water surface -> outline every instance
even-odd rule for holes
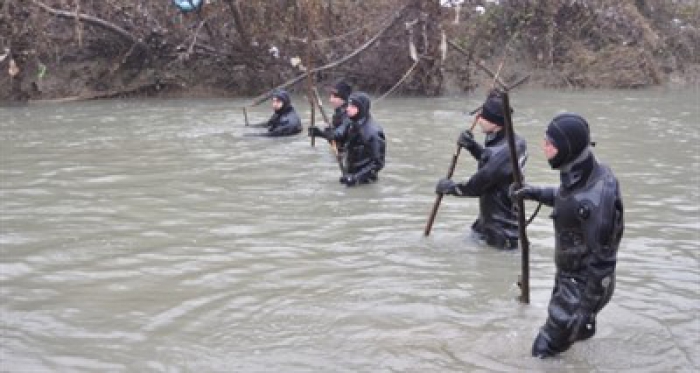
[[[557,184],[559,175],[548,167],[540,148],[547,121],[561,111],[577,111],[590,120],[598,158],[612,167],[621,182],[626,211],[626,230],[619,253],[617,290],[611,303],[599,316],[598,334],[557,358],[543,362],[530,357],[531,342],[544,321],[554,273],[552,228],[546,207],[528,230],[531,242],[531,305],[517,303],[520,253],[498,251],[475,242],[466,234],[478,210],[477,200],[445,197],[430,238],[421,234],[434,199],[434,183],[446,173],[459,132],[472,122],[465,113],[479,105],[482,95],[438,98],[390,98],[374,104],[373,113],[388,135],[387,165],[378,184],[348,189],[338,183],[338,168],[324,140],[311,147],[306,135],[280,139],[250,137],[236,100],[114,100],[0,109],[0,309],[1,327],[0,366],[2,371],[97,371],[344,372],[613,371],[646,372],[696,371],[700,366],[700,272],[698,249],[700,236],[699,101],[698,91],[516,91],[511,98],[516,128],[529,142],[528,182],[538,184]],[[465,180],[477,165],[464,153],[454,177]],[[252,123],[269,117],[267,104],[249,111]],[[309,110],[301,97],[295,97],[300,114],[308,126]]]

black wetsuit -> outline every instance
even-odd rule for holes
[[[343,138],[348,126],[350,125],[350,119],[349,119],[346,111],[347,109],[347,104],[343,104],[343,105],[335,109],[332,117],[331,124],[331,129],[339,134],[336,141],[337,150],[341,153],[343,153],[345,149],[344,145],[345,145],[341,138]]]
[[[283,106],[278,110],[276,110],[266,125],[268,132],[262,135],[273,137],[297,135],[302,132],[302,127],[300,119],[291,103],[291,97],[285,92],[277,92],[273,95],[283,102]]]
[[[335,109],[331,121],[331,125],[333,129],[338,129],[342,125],[349,121],[347,113],[347,102],[341,106],[336,108]]]
[[[385,167],[386,139],[382,128],[374,120],[370,114],[370,101],[368,96],[363,93],[354,93],[349,97],[356,102],[359,110],[356,116],[343,124],[334,131],[331,139],[343,143],[345,150],[345,161],[347,176],[352,178],[358,183],[368,183],[378,180],[378,173]]]
[[[534,199],[554,207],[552,215],[555,232],[555,255],[556,272],[554,288],[548,309],[548,319],[533,344],[533,355],[543,357],[550,356],[567,350],[575,341],[590,338],[595,334],[596,315],[611,299],[615,286],[616,255],[624,230],[623,207],[618,181],[608,167],[598,163],[593,154],[587,150],[568,167],[563,167],[560,174],[561,182],[560,188],[542,188]]]
[[[472,230],[478,238],[495,247],[508,249],[517,248],[518,236],[517,215],[513,210],[513,203],[509,195],[509,187],[513,180],[513,175],[509,149],[504,129],[488,136],[485,143],[486,147],[476,146],[468,150],[478,162],[478,171],[465,182],[456,184],[456,196],[471,197],[479,197],[479,203],[480,209],[479,216],[472,226]],[[515,139],[520,168],[524,167],[527,157],[527,146],[525,141],[516,134]]]

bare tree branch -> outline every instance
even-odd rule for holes
[[[250,48],[251,43],[250,41],[251,39],[248,32],[247,28],[243,22],[243,18],[240,11],[239,5],[237,0],[226,0],[233,17],[236,30],[241,38],[243,44],[246,49]]]
[[[349,54],[335,61],[308,71],[280,85],[253,99],[252,103],[245,107],[251,107],[256,106],[267,100],[275,89],[282,89],[297,83],[307,77],[308,75],[317,73],[340,65],[355,57],[375,43],[399,18],[408,5],[404,5],[401,9],[394,13],[393,17],[389,19],[381,30],[370,39],[358,48]]]
[[[399,80],[399,81],[385,93],[375,101],[375,104],[380,101],[387,97],[389,95],[405,81],[415,69],[418,65],[421,60],[420,58],[417,58],[414,63]]]
[[[120,36],[130,42],[135,44],[144,45],[141,40],[122,28],[116,25],[99,18],[84,14],[59,10],[50,7],[36,0],[32,0],[32,2],[43,10],[60,18],[72,19],[76,19],[88,24],[107,30]]]
[[[497,83],[504,87],[507,86],[493,71],[478,60],[473,60],[477,66],[484,70],[488,75],[495,79]],[[447,43],[456,50],[465,56],[470,57],[470,54],[458,45],[451,40],[447,40]]]

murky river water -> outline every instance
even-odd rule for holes
[[[477,200],[445,197],[430,238],[421,235],[434,198],[434,183],[446,173],[459,132],[472,121],[464,113],[480,104],[481,94],[457,98],[394,98],[379,102],[373,112],[388,136],[387,166],[377,184],[349,189],[339,185],[337,165],[324,141],[312,148],[306,135],[283,139],[249,138],[237,100],[171,100],[103,101],[0,109],[0,316],[1,320],[0,371],[260,372],[343,372],[608,371],[655,372],[700,370],[700,144],[698,91],[593,91],[584,93],[522,90],[512,96],[516,129],[529,141],[531,157],[526,171],[529,183],[557,184],[558,174],[549,169],[541,150],[544,127],[558,111],[576,111],[590,119],[598,157],[612,167],[621,181],[626,210],[626,230],[619,253],[617,291],[611,303],[599,316],[597,335],[555,359],[542,361],[530,357],[531,342],[544,321],[553,279],[553,231],[546,207],[528,230],[531,240],[531,305],[517,303],[520,257],[518,252],[500,252],[472,241],[466,233],[477,212]],[[475,169],[475,162],[464,155],[454,175],[463,179]],[[252,122],[268,118],[270,107],[262,105],[248,113]],[[308,105],[297,105],[304,120],[308,120]]]

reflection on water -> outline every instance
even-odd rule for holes
[[[312,148],[306,137],[275,139],[249,137],[237,102],[220,100],[106,101],[0,109],[0,262],[2,337],[0,352],[3,371],[329,371],[340,372],[411,371],[692,371],[700,368],[700,267],[697,259],[700,227],[698,91],[591,91],[587,92],[519,91],[512,96],[517,130],[529,141],[531,155],[526,174],[529,183],[557,184],[558,175],[549,169],[539,147],[547,121],[561,111],[578,111],[590,120],[599,158],[612,167],[621,181],[626,210],[626,229],[619,256],[617,293],[599,318],[599,335],[549,362],[529,358],[531,342],[544,319],[553,280],[552,229],[546,208],[528,230],[531,240],[531,305],[519,305],[515,281],[521,264],[518,253],[499,252],[471,241],[465,233],[477,213],[477,200],[445,198],[430,238],[421,236],[434,196],[434,183],[445,174],[458,133],[472,121],[463,112],[479,105],[480,95],[434,99],[402,98],[382,100],[373,111],[388,135],[388,164],[378,184],[351,189],[340,186],[332,154],[323,142]],[[454,175],[464,178],[475,169],[475,161],[463,157]],[[264,105],[250,112],[251,122],[265,120],[270,114]],[[308,107],[297,97],[302,116],[308,120]]]

